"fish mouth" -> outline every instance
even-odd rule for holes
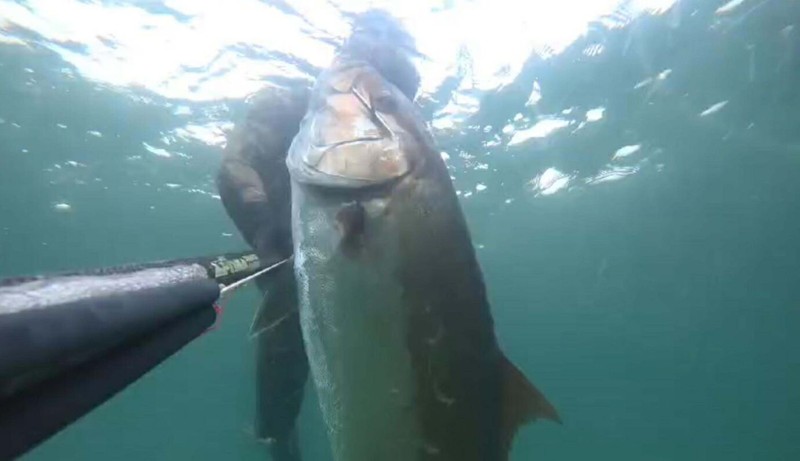
[[[291,175],[298,181],[319,186],[351,188],[368,187],[392,181],[404,176],[409,170],[409,166],[397,140],[378,136],[363,136],[323,145],[308,145],[304,153],[295,160],[291,154],[287,160]]]
[[[354,144],[364,143],[371,142],[379,142],[384,141],[384,138],[377,136],[367,136],[353,139],[345,140],[341,141],[320,146],[316,147],[323,152],[339,147]]]

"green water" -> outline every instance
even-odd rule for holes
[[[800,460],[800,341],[800,115],[800,2],[789,0],[744,1],[727,13],[723,1],[680,1],[664,12],[630,17],[625,6],[553,57],[531,57],[510,83],[479,95],[480,106],[453,129],[436,132],[449,160],[485,274],[499,339],[508,355],[546,392],[565,419],[563,427],[545,423],[525,427],[516,438],[512,460]],[[123,87],[85,77],[46,45],[48,39],[19,27],[5,26],[0,14],[0,32],[28,44],[0,42],[0,276],[212,254],[244,248],[213,189],[221,147],[186,136],[163,138],[188,125],[241,119],[247,106],[242,99],[180,100],[140,87]],[[245,337],[258,296],[250,287],[229,302],[219,329],[198,339],[124,392],[25,456],[24,460],[269,459],[250,434],[254,407],[252,348]],[[330,460],[316,401],[310,387],[300,423],[305,460]],[[563,127],[518,143],[511,139],[536,123],[537,117]],[[424,105],[431,118],[448,102],[447,82]],[[542,98],[526,107],[535,80]],[[169,157],[152,153],[142,143],[168,150]]]

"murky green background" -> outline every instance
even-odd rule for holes
[[[510,83],[478,95],[479,107],[450,130],[436,131],[448,156],[486,276],[499,338],[508,355],[550,396],[565,420],[563,427],[542,423],[524,428],[516,439],[513,460],[800,460],[800,180],[800,2],[789,0],[728,1],[681,1],[659,14],[632,15],[628,1],[563,51],[545,58],[533,54]],[[221,147],[178,136],[163,141],[165,135],[189,124],[242,118],[246,105],[241,98],[207,101],[174,100],[137,86],[124,88],[84,78],[32,32],[4,23],[0,14],[0,32],[28,44],[0,41],[0,276],[212,254],[244,248],[214,192],[213,179]],[[124,392],[23,458],[27,460],[267,459],[267,454],[250,436],[253,407],[253,351],[245,336],[258,296],[252,287],[229,303],[220,329],[199,339]],[[307,460],[330,459],[312,391],[300,423]],[[432,119],[449,99],[444,92],[422,100]],[[525,131],[544,119],[539,133],[525,138]],[[526,106],[533,88],[539,87],[537,101]]]

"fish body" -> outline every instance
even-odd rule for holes
[[[256,252],[262,264],[270,265],[290,256],[292,250],[291,227],[291,197],[289,175],[285,165],[287,152],[307,108],[309,89],[306,81],[296,79],[285,86],[271,86],[258,94],[247,116],[229,136],[217,177],[217,186],[224,208],[244,238]],[[266,295],[256,312],[250,334],[255,346],[255,405],[253,432],[256,438],[268,445],[273,461],[301,461],[301,455],[296,424],[299,415],[308,373],[308,367],[299,322],[294,272],[287,264],[257,280],[259,290]]]
[[[508,361],[498,346],[482,274],[449,173],[423,120],[412,102],[367,62],[341,60],[318,77],[308,110],[287,157],[292,193],[292,230],[301,327],[312,374],[336,461],[370,461],[379,460],[506,461],[514,434],[519,425],[539,417],[559,421],[556,410],[513,364]]]

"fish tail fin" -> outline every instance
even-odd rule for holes
[[[503,411],[502,418],[504,447],[509,450],[516,432],[520,426],[538,419],[547,419],[562,425],[562,421],[556,409],[547,399],[541,391],[537,389],[515,365],[503,355],[501,362],[503,385]]]

